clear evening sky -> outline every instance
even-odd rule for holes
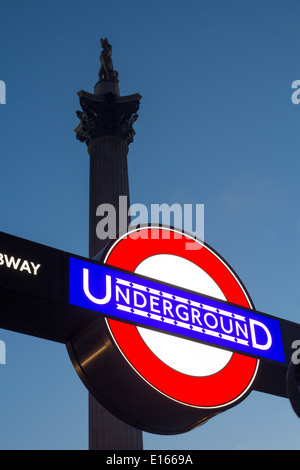
[[[0,231],[8,233],[83,256],[88,256],[88,206],[89,166],[86,145],[76,141],[74,130],[78,123],[75,110],[80,109],[77,92],[81,90],[92,92],[99,71],[100,37],[107,37],[112,45],[114,66],[119,73],[121,95],[140,93],[142,97],[138,120],[134,126],[136,135],[128,155],[131,201],[149,206],[153,203],[205,204],[205,241],[224,257],[241,278],[258,310],[300,323],[299,254],[300,230],[299,194],[300,106],[292,102],[292,82],[300,79],[299,45],[300,41],[299,18],[300,6],[298,1],[246,0],[164,0],[66,1],[2,0],[0,4],[0,79],[6,83],[6,104],[0,105],[1,137],[0,142]],[[6,365],[0,365],[0,449],[88,449],[88,394],[75,372],[63,345],[11,332],[0,330],[0,339],[5,342],[7,350]],[[202,427],[183,435],[167,437],[144,433],[144,449],[299,449],[300,422],[287,400],[253,391],[242,404],[212,419]]]

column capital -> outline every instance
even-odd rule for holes
[[[81,121],[75,130],[77,139],[82,142],[85,142],[87,146],[94,140],[100,137],[107,136],[112,136],[120,138],[129,145],[133,140],[135,133],[133,126],[138,117],[137,110],[138,112],[141,96],[137,94],[121,97],[111,93],[99,96],[81,90],[78,94],[82,111],[76,111],[77,116]]]

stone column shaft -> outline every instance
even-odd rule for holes
[[[104,136],[96,139],[91,142],[88,148],[90,159],[90,190],[89,219],[90,223],[89,246],[89,256],[92,258],[106,246],[108,240],[99,238],[96,233],[96,229],[99,218],[96,214],[97,209],[100,204],[110,204],[115,208],[116,220],[116,236],[121,231],[127,230],[128,224],[128,217],[124,220],[123,213],[128,214],[129,202],[129,187],[127,161],[128,145],[122,139],[112,136]],[[126,207],[119,207],[119,196],[126,196],[127,202]],[[123,222],[123,227],[119,227],[120,211]],[[111,220],[112,226],[115,224]]]
[[[133,141],[134,131],[132,126],[137,118],[137,112],[141,96],[137,94],[123,97],[119,97],[119,90],[116,83],[105,80],[100,80],[95,87],[95,93],[91,94],[84,91],[79,91],[80,103],[83,111],[77,111],[80,122],[75,131],[78,140],[86,143],[90,157],[90,187],[89,222],[89,256],[94,259],[110,240],[101,240],[97,235],[96,230],[99,219],[96,212],[98,207],[103,204],[111,204],[115,209],[116,217],[116,235],[128,228],[128,218],[125,227],[119,227],[119,196],[127,196],[127,215],[129,203],[129,190],[127,160],[128,146]],[[139,450],[143,449],[142,432],[122,422],[107,411],[89,393],[89,450]]]

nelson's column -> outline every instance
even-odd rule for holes
[[[127,157],[129,145],[133,140],[134,135],[133,124],[136,120],[141,97],[138,93],[127,96],[120,96],[118,74],[113,68],[112,57],[112,49],[107,39],[101,39],[102,52],[100,58],[101,65],[99,73],[99,79],[94,88],[94,94],[83,91],[78,92],[82,111],[76,111],[80,122],[75,130],[77,139],[82,142],[86,143],[90,159],[89,242],[89,258],[94,258],[100,253],[110,240],[97,238],[96,227],[99,218],[96,214],[97,207],[102,204],[111,204],[115,207],[116,213],[117,233],[126,227],[119,227],[119,196],[127,196],[127,214],[129,205],[129,191]],[[120,421],[103,408],[93,397],[89,394],[89,449],[94,450],[103,450],[142,449],[142,432]]]

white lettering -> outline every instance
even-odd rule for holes
[[[0,104],[6,104],[6,85],[4,81],[0,80]]]
[[[292,344],[291,348],[294,349],[296,349],[296,351],[294,351],[291,357],[291,360],[293,364],[298,365],[300,362],[300,356],[299,358],[300,350],[300,340],[295,340]]]
[[[226,318],[229,322],[229,329],[226,329],[224,323],[225,318],[223,316],[221,316],[220,319],[221,328],[228,334],[232,333],[233,329],[233,326],[232,319],[228,318]]]
[[[96,224],[96,234],[99,239],[116,239],[117,221],[117,217],[119,222],[119,235],[128,232],[131,239],[147,239],[149,235],[148,230],[137,230],[138,227],[144,224],[149,224],[153,226],[160,224],[167,226],[173,226],[180,230],[181,229],[188,233],[193,237],[197,237],[199,240],[204,241],[204,204],[195,204],[195,211],[192,204],[183,204],[183,211],[180,203],[175,203],[170,206],[166,203],[158,204],[151,204],[150,215],[150,220],[148,209],[144,204],[138,203],[129,206],[129,204],[127,196],[119,196],[119,202],[116,207],[108,203],[101,204],[96,209],[96,216],[100,216],[103,218]],[[192,237],[191,241],[187,241],[185,244],[187,250],[198,250],[203,246],[199,243],[195,243]],[[160,238],[158,232],[154,230],[151,234],[152,239]],[[175,231],[172,236],[179,239],[182,238],[182,233]],[[164,231],[161,236],[167,240],[170,236],[169,231]]]
[[[180,311],[179,313],[179,309],[187,310],[187,307],[184,305],[180,304],[176,306],[176,313],[179,318],[184,321],[188,321],[189,319],[189,315],[187,311],[186,310],[185,315],[181,316]]]
[[[169,300],[163,299],[163,315],[167,316],[166,315],[166,312],[168,312],[170,316],[174,318],[174,316],[171,310],[172,308],[172,304]]]
[[[137,203],[130,206],[128,212],[129,218],[131,218],[131,221],[129,227],[130,230],[134,230],[139,225],[141,225],[148,222],[148,211],[146,206],[142,204],[138,203]],[[143,231],[135,232],[134,231],[130,233],[129,237],[135,240],[136,239],[147,239],[148,236],[147,231]],[[135,216],[135,219],[132,219],[132,216]]]
[[[6,345],[4,341],[0,340],[0,364],[6,364]]]
[[[11,269],[18,270],[21,272],[27,272],[28,274],[35,275],[35,277],[38,273],[38,271],[41,266],[41,264],[35,264],[34,262],[26,260],[27,259],[23,260],[20,258],[16,258],[15,256],[11,256],[6,254],[0,253],[0,266],[6,266],[6,267]]]
[[[253,347],[258,348],[256,349],[266,350],[270,348],[272,344],[272,338],[270,333],[267,327],[262,323],[256,320],[251,319],[249,320],[250,326],[251,335],[252,339]],[[267,338],[267,342],[264,344],[258,344],[257,341],[255,326],[260,328],[263,329],[266,334]]]
[[[202,325],[202,324],[200,320],[200,313],[198,309],[192,307],[191,309],[192,323],[196,323],[196,319],[197,321],[197,322],[201,327]]]
[[[31,272],[29,264],[27,260],[24,260],[20,268],[20,271],[26,270],[30,275],[31,273]]]
[[[134,306],[138,308],[143,308],[145,307],[147,303],[147,299],[145,298],[144,294],[138,291],[134,291],[133,295],[134,299]],[[138,298],[136,297],[140,297],[142,299],[142,303],[139,304],[138,302]]]
[[[204,316],[204,320],[206,324],[208,327],[213,329],[217,327],[218,326],[218,322],[216,317],[212,314],[210,313],[206,313]],[[212,324],[214,325],[210,325],[208,321],[207,320],[208,317],[212,317],[214,323]]]
[[[18,257],[17,262],[13,256],[12,255],[9,259],[8,257],[5,253],[4,255],[5,261],[7,267],[10,268],[12,265],[15,270],[18,269],[19,263],[20,265],[21,259],[19,258]]]
[[[151,295],[150,298],[150,307],[151,311],[155,312],[156,313],[161,313],[160,310],[155,309],[155,307],[159,306],[159,298]]]
[[[130,293],[128,288],[126,288],[126,294],[123,293],[120,287],[120,286],[117,285],[116,288],[116,301],[119,302],[120,300],[120,294],[124,300],[127,304],[128,306],[130,303]]]
[[[122,195],[124,196],[119,196],[119,233],[120,235],[124,233],[126,233],[128,226],[128,219],[129,221],[128,212],[128,200],[127,196]]]
[[[292,103],[296,105],[300,103],[300,97],[299,99],[300,91],[300,80],[294,80],[291,87],[294,89],[296,89],[297,90],[293,92],[291,97]]]
[[[160,223],[167,226],[182,227],[182,209],[179,203],[175,203],[170,206],[165,203],[160,204],[151,204],[151,222],[155,221],[156,223]],[[172,221],[171,214],[174,216]]]
[[[95,297],[90,293],[89,286],[89,270],[84,268],[83,271],[83,287],[85,295],[87,296],[89,300],[96,304],[101,305],[105,304],[109,302],[111,298],[111,277],[107,275],[106,276],[106,294],[104,298],[100,299]]]
[[[201,240],[204,241],[204,204],[196,204],[195,210],[196,212],[195,218],[193,218],[193,204],[184,204],[184,230]],[[197,250],[201,248],[201,246],[199,243],[195,243],[193,241],[189,242],[186,242],[186,250]],[[194,232],[193,228],[193,221],[194,221],[196,229]]]
[[[116,239],[116,211],[113,205],[108,203],[106,204],[99,205],[96,211],[96,216],[103,216],[103,217],[98,223],[96,227],[96,234],[99,239]],[[105,218],[104,216],[105,214],[107,214]],[[105,231],[105,226],[107,228]]]
[[[140,461],[141,457],[135,457],[127,456],[121,457],[123,456],[118,456],[115,454],[112,455],[114,456],[107,457],[106,462],[107,465],[131,465],[135,468],[138,466]]]
[[[261,350],[268,350],[272,344],[272,338],[271,333],[265,324],[257,320],[251,319],[247,319],[247,323],[243,318],[233,318],[226,314],[226,310],[223,315],[218,309],[217,312],[207,311],[209,307],[201,305],[201,309],[189,305],[188,299],[183,299],[162,290],[159,295],[155,293],[150,295],[146,293],[149,289],[142,285],[138,291],[133,286],[135,285],[127,281],[125,286],[116,286],[116,300],[126,304],[130,307],[142,309],[147,313],[154,312],[163,316],[167,317],[188,323],[195,325],[195,331],[203,332],[208,333],[207,329],[215,330],[215,334],[219,334],[220,338],[227,340],[226,335],[229,335],[240,343],[250,346],[249,339],[252,339],[252,347]],[[100,304],[108,302],[111,297],[110,286],[107,283],[105,299],[97,299],[92,301]],[[87,295],[91,295],[88,288],[88,279],[86,278],[85,290]],[[294,361],[298,360],[299,350],[293,354]],[[125,310],[130,311],[127,306]]]
[[[37,275],[37,273],[38,269],[42,266],[39,264],[36,265],[32,262],[30,262],[31,265],[34,271],[34,273],[32,274]]]
[[[248,339],[248,335],[247,326],[246,324],[242,325],[244,326],[244,331],[243,328],[236,320],[235,327],[236,325],[236,335],[239,336],[240,332],[241,332],[246,339]]]

